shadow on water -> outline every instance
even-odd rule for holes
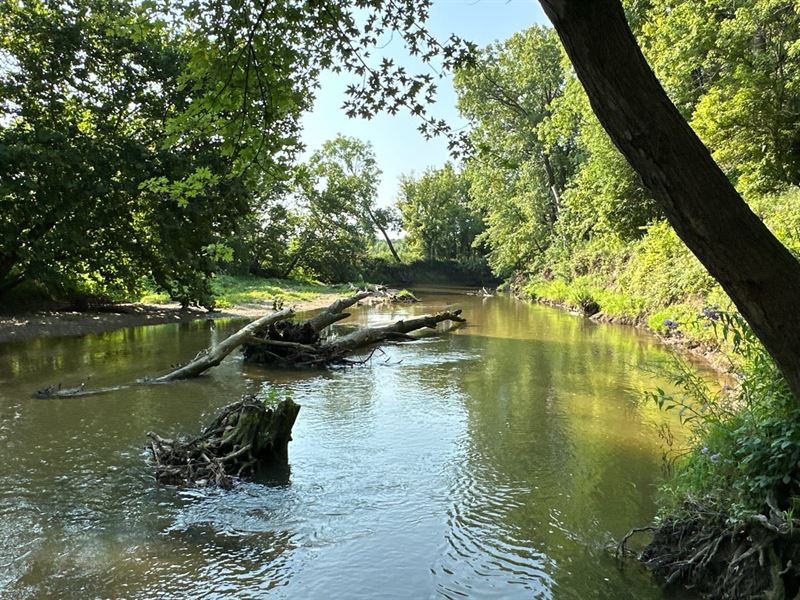
[[[663,598],[663,594],[642,569],[619,566],[605,550],[605,545],[653,516],[661,450],[652,427],[664,417],[639,401],[643,390],[665,384],[642,367],[667,356],[650,338],[622,328],[598,326],[563,313],[501,297],[487,299],[430,292],[422,305],[356,310],[353,321],[371,325],[460,303],[470,325],[449,335],[388,347],[366,367],[331,371],[270,371],[245,365],[234,355],[203,379],[162,386],[138,386],[103,396],[58,400],[31,400],[30,391],[59,380],[71,383],[91,375],[93,384],[108,385],[163,371],[240,326],[238,322],[173,324],[81,337],[0,344],[0,441],[6,449],[0,467],[0,596],[16,598],[63,597],[494,598]],[[144,433],[152,429],[166,435],[195,432],[222,406],[246,393],[269,394],[291,394],[302,406],[290,447],[290,464],[228,491],[183,489],[156,485],[145,464]]]

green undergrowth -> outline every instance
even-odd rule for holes
[[[211,287],[215,300],[215,308],[224,309],[239,305],[270,303],[274,301],[294,302],[311,300],[323,294],[345,292],[347,287],[342,285],[334,286],[326,285],[313,281],[302,281],[272,278],[266,278],[248,275],[238,275],[218,274],[213,277]],[[140,297],[140,302],[160,304],[170,302],[167,294],[153,291],[149,291]]]
[[[730,311],[734,308],[727,296],[666,222],[660,221],[646,228],[642,237],[636,240],[625,241],[612,234],[596,236],[567,249],[554,247],[549,252],[547,269],[537,269],[521,286],[521,291],[530,298],[564,304],[577,309],[591,302],[597,303],[601,313],[609,317],[643,325],[658,333],[704,343],[715,343],[714,335],[708,327],[698,324],[697,317],[708,309]],[[794,189],[782,194],[752,200],[751,207],[790,250],[800,257],[800,191]]]
[[[693,369],[678,360],[672,377],[677,392],[670,394],[659,388],[647,396],[663,410],[677,412],[691,435],[685,448],[673,448],[674,475],[662,490],[662,516],[674,517],[686,509],[687,505],[719,513],[732,522],[741,522],[760,514],[774,516],[777,512],[791,521],[800,508],[800,412],[786,383],[768,354],[740,316],[734,313],[719,312],[705,318],[721,342],[729,346],[740,380],[735,389],[707,382]]]
[[[713,343],[717,340],[705,322],[698,322],[698,317],[705,311],[718,308],[721,304],[729,309],[730,303],[722,293],[690,297],[685,302],[664,303],[660,306],[654,304],[651,298],[630,295],[602,286],[588,276],[582,276],[570,281],[533,279],[523,286],[522,290],[524,295],[532,299],[554,302],[578,310],[592,302],[596,302],[602,314],[612,319],[637,325],[642,325],[659,334],[704,343]],[[717,302],[709,301],[709,297],[715,298]]]
[[[799,526],[800,500],[800,411],[777,367],[717,283],[709,275],[665,221],[649,226],[638,240],[624,241],[610,235],[599,235],[567,249],[551,249],[547,269],[537,269],[519,287],[523,294],[535,299],[552,301],[578,308],[594,301],[604,315],[644,325],[661,334],[709,344],[725,353],[738,380],[732,387],[704,381],[696,371],[677,358],[672,376],[675,393],[657,389],[647,396],[663,410],[677,413],[690,436],[683,448],[672,448],[670,464],[675,474],[663,488],[662,517],[695,519],[698,509],[730,523],[741,523],[751,519],[785,519],[790,528]],[[751,208],[795,255],[800,256],[800,191],[796,190],[751,201]]]

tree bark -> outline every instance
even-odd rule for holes
[[[433,315],[428,315],[405,320],[400,320],[387,326],[359,329],[351,333],[332,340],[322,345],[319,350],[323,353],[332,356],[343,356],[357,349],[376,343],[388,340],[393,341],[406,341],[414,339],[408,333],[424,328],[430,328],[435,329],[437,324],[444,321],[466,322],[460,315],[462,311],[459,309],[454,311],[447,311]]]
[[[228,489],[233,486],[233,477],[251,475],[266,467],[284,467],[288,461],[288,444],[292,439],[291,432],[301,407],[288,398],[273,406],[267,406],[255,397],[250,396],[224,408],[220,415],[194,439],[166,439],[153,432],[148,432],[149,444],[157,478],[162,484],[215,485]]]
[[[315,333],[318,333],[330,325],[351,315],[343,312],[346,309],[369,296],[373,295],[373,291],[365,291],[349,297],[337,300],[322,311],[305,322],[312,328]]]
[[[541,156],[552,198],[550,203],[551,223],[552,229],[555,230],[555,226],[558,220],[559,216],[561,200],[560,195],[560,190],[556,180],[554,169],[547,153],[541,150]]]
[[[289,308],[272,314],[264,316],[246,325],[230,336],[215,346],[202,350],[192,361],[164,375],[154,378],[146,377],[136,381],[140,384],[167,383],[174,381],[197,377],[207,370],[220,364],[222,360],[237,348],[254,339],[256,334],[276,323],[291,318],[294,314],[294,310]],[[127,388],[128,384],[95,388],[86,388],[86,382],[77,386],[64,388],[60,383],[46,387],[35,392],[34,397],[42,399],[87,396]]]
[[[189,363],[169,373],[149,381],[153,383],[165,383],[177,380],[196,377],[211,367],[219,365],[224,358],[234,350],[246,342],[256,333],[274,323],[290,318],[295,312],[290,308],[260,318],[248,324],[218,344],[204,351],[196,358]]]
[[[642,178],[679,236],[721,285],[774,359],[800,404],[800,264],[747,206],[700,140],[675,108],[647,63],[629,27],[620,0],[539,0],[554,26],[589,97],[593,110],[615,144]]]
[[[297,265],[306,249],[311,239],[311,235],[306,235],[290,260],[289,264],[281,274],[280,278],[284,279],[288,278],[291,273]]]
[[[335,364],[355,364],[345,357],[360,348],[385,341],[409,341],[415,339],[407,333],[424,328],[435,328],[438,323],[449,320],[457,323],[465,322],[460,310],[439,313],[431,316],[425,316],[399,321],[382,327],[360,328],[346,335],[321,342],[317,339],[309,342],[290,341],[268,337],[251,336],[245,343],[245,362],[286,367],[322,367]],[[303,328],[311,321],[307,321],[298,327]]]

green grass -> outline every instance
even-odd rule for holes
[[[337,293],[347,291],[347,286],[331,286],[311,281],[303,281],[256,277],[248,275],[244,276],[238,276],[223,274],[217,274],[212,280],[211,287],[215,297],[216,307],[222,309],[229,308],[237,305],[270,303],[275,300],[282,300],[288,302],[308,301],[326,293]],[[141,296],[139,301],[147,303],[163,304],[169,302],[168,294],[150,291]]]
[[[170,302],[169,295],[164,292],[159,292],[150,290],[147,291],[138,298],[138,302],[149,304],[165,304]]]
[[[532,298],[564,304],[579,310],[582,302],[593,300],[599,305],[601,313],[610,317],[629,319],[636,322],[646,324],[649,329],[660,334],[665,334],[671,330],[666,323],[670,321],[678,324],[677,330],[690,340],[709,342],[714,340],[713,331],[697,326],[697,316],[707,304],[712,304],[711,300],[719,300],[719,304],[726,304],[723,296],[705,297],[705,302],[699,297],[657,308],[650,307],[647,298],[636,296],[629,296],[620,292],[599,286],[591,276],[580,276],[569,282],[559,279],[547,281],[533,279],[524,286],[523,291]]]
[[[560,279],[555,279],[550,281],[534,280],[530,282],[524,287],[524,291],[532,297],[556,302],[579,308],[582,302],[593,300],[598,303],[602,312],[608,316],[640,319],[645,313],[643,299],[629,296],[599,286],[588,276],[576,278],[570,282]]]

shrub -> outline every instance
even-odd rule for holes
[[[800,413],[786,383],[772,360],[741,317],[733,313],[711,312],[704,318],[710,321],[721,342],[730,345],[740,374],[740,382],[736,392],[726,387],[717,392],[682,362],[673,379],[681,393],[669,394],[660,389],[648,394],[648,398],[664,410],[677,411],[682,421],[690,430],[689,446],[677,460],[676,476],[664,489],[673,500],[666,508],[670,511],[678,510],[687,498],[724,512],[733,520],[741,520],[751,514],[767,512],[770,508],[790,512],[800,494]]]

